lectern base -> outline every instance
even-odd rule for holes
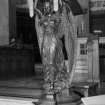
[[[55,101],[53,95],[46,95],[43,99],[39,99],[39,102],[36,103],[36,105],[55,105]]]

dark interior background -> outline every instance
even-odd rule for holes
[[[99,15],[94,14],[92,15],[90,15],[90,31],[92,34],[94,30],[101,30],[102,31],[102,35],[101,33],[100,37],[104,37],[105,35],[105,14],[97,14]]]
[[[35,28],[35,22],[34,17],[32,18],[30,18],[29,13],[25,12],[16,12],[17,26],[17,40],[19,40],[22,44],[26,44],[29,45],[34,46],[35,55],[35,59],[36,63],[40,63],[41,61],[41,57],[40,56],[38,43],[37,36]],[[64,37],[60,40],[62,40],[63,46],[63,50],[65,58],[66,59],[67,59],[67,55],[64,43],[65,39],[64,41]]]
[[[30,18],[29,13],[25,12],[16,12],[16,18],[17,32],[17,41],[23,45],[27,45],[33,47],[34,51],[35,58],[33,59],[35,59],[35,63],[41,63],[41,56],[40,56],[38,43],[37,36],[35,28],[35,25],[34,18]]]

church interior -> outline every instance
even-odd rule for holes
[[[105,105],[105,68],[104,70],[105,64],[105,5],[105,0],[4,0],[0,0],[0,58],[0,105],[32,105]],[[58,94],[50,95],[46,93],[44,85],[45,83],[44,79],[46,79],[44,73],[44,63],[48,61],[43,61],[44,57],[44,53],[42,55],[41,51],[44,47],[43,41],[42,44],[40,39],[44,29],[47,23],[41,23],[35,24],[38,22],[40,22],[43,17],[47,17],[53,18],[52,14],[54,14],[58,11],[62,12],[64,7],[59,5],[67,5],[65,9],[69,10],[65,12],[64,16],[60,15],[61,22],[65,16],[70,16],[64,19],[65,20],[61,25],[58,30],[63,29],[63,31],[60,31],[60,35],[63,33],[63,36],[58,37],[58,43],[59,41],[59,37],[62,44],[62,51],[64,56],[64,60],[68,75],[69,75],[69,86],[68,91],[63,91],[59,96]],[[43,3],[49,3],[47,2],[52,1],[56,6],[54,7],[55,11],[51,14],[47,14],[48,7],[43,9]],[[37,16],[37,10],[35,11],[30,9],[36,8],[34,5],[37,5],[32,3],[33,8],[28,4],[28,1],[34,3],[39,2],[38,7],[36,7],[41,11],[45,11],[46,12],[41,18],[39,13]],[[66,35],[66,29],[68,32],[69,28],[71,33]],[[55,3],[62,3],[58,5],[60,10]],[[45,35],[46,34],[50,29],[45,31]],[[57,20],[59,14],[56,15]],[[49,56],[49,53],[45,55],[45,56]],[[58,58],[62,58],[61,54]],[[71,20],[69,25],[68,20]],[[31,13],[34,11],[33,15],[33,17]],[[37,18],[39,16],[38,20],[36,23]],[[44,46],[47,48],[47,44]],[[41,31],[42,26],[44,27]],[[56,27],[53,29],[57,30]],[[64,24],[66,28],[63,27]],[[71,71],[69,70],[71,66]],[[57,37],[57,33],[55,37]],[[41,43],[42,45],[40,48]]]

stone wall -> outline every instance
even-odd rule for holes
[[[8,13],[9,10],[8,6],[9,8],[8,4],[8,0],[0,0],[0,46],[3,45],[5,45],[9,43],[9,11]]]

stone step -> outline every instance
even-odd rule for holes
[[[33,98],[38,99],[43,95],[45,95],[45,91],[40,89],[33,89],[19,88],[5,88],[7,87],[3,88],[5,87],[0,87],[0,95],[5,96],[17,97],[26,98]],[[0,105],[1,105],[1,104],[0,103]]]
[[[0,105],[36,105],[34,103],[38,101],[38,99],[35,99],[25,98],[11,97],[0,96]]]
[[[48,98],[42,99],[37,99],[25,98],[11,97],[0,96],[0,105],[55,105],[55,101],[54,101],[52,97],[52,99],[47,97]],[[77,105],[77,102],[64,103],[63,101],[63,103],[59,103],[56,105]]]
[[[60,105],[77,105],[77,103],[66,103],[64,104],[57,104]]]

